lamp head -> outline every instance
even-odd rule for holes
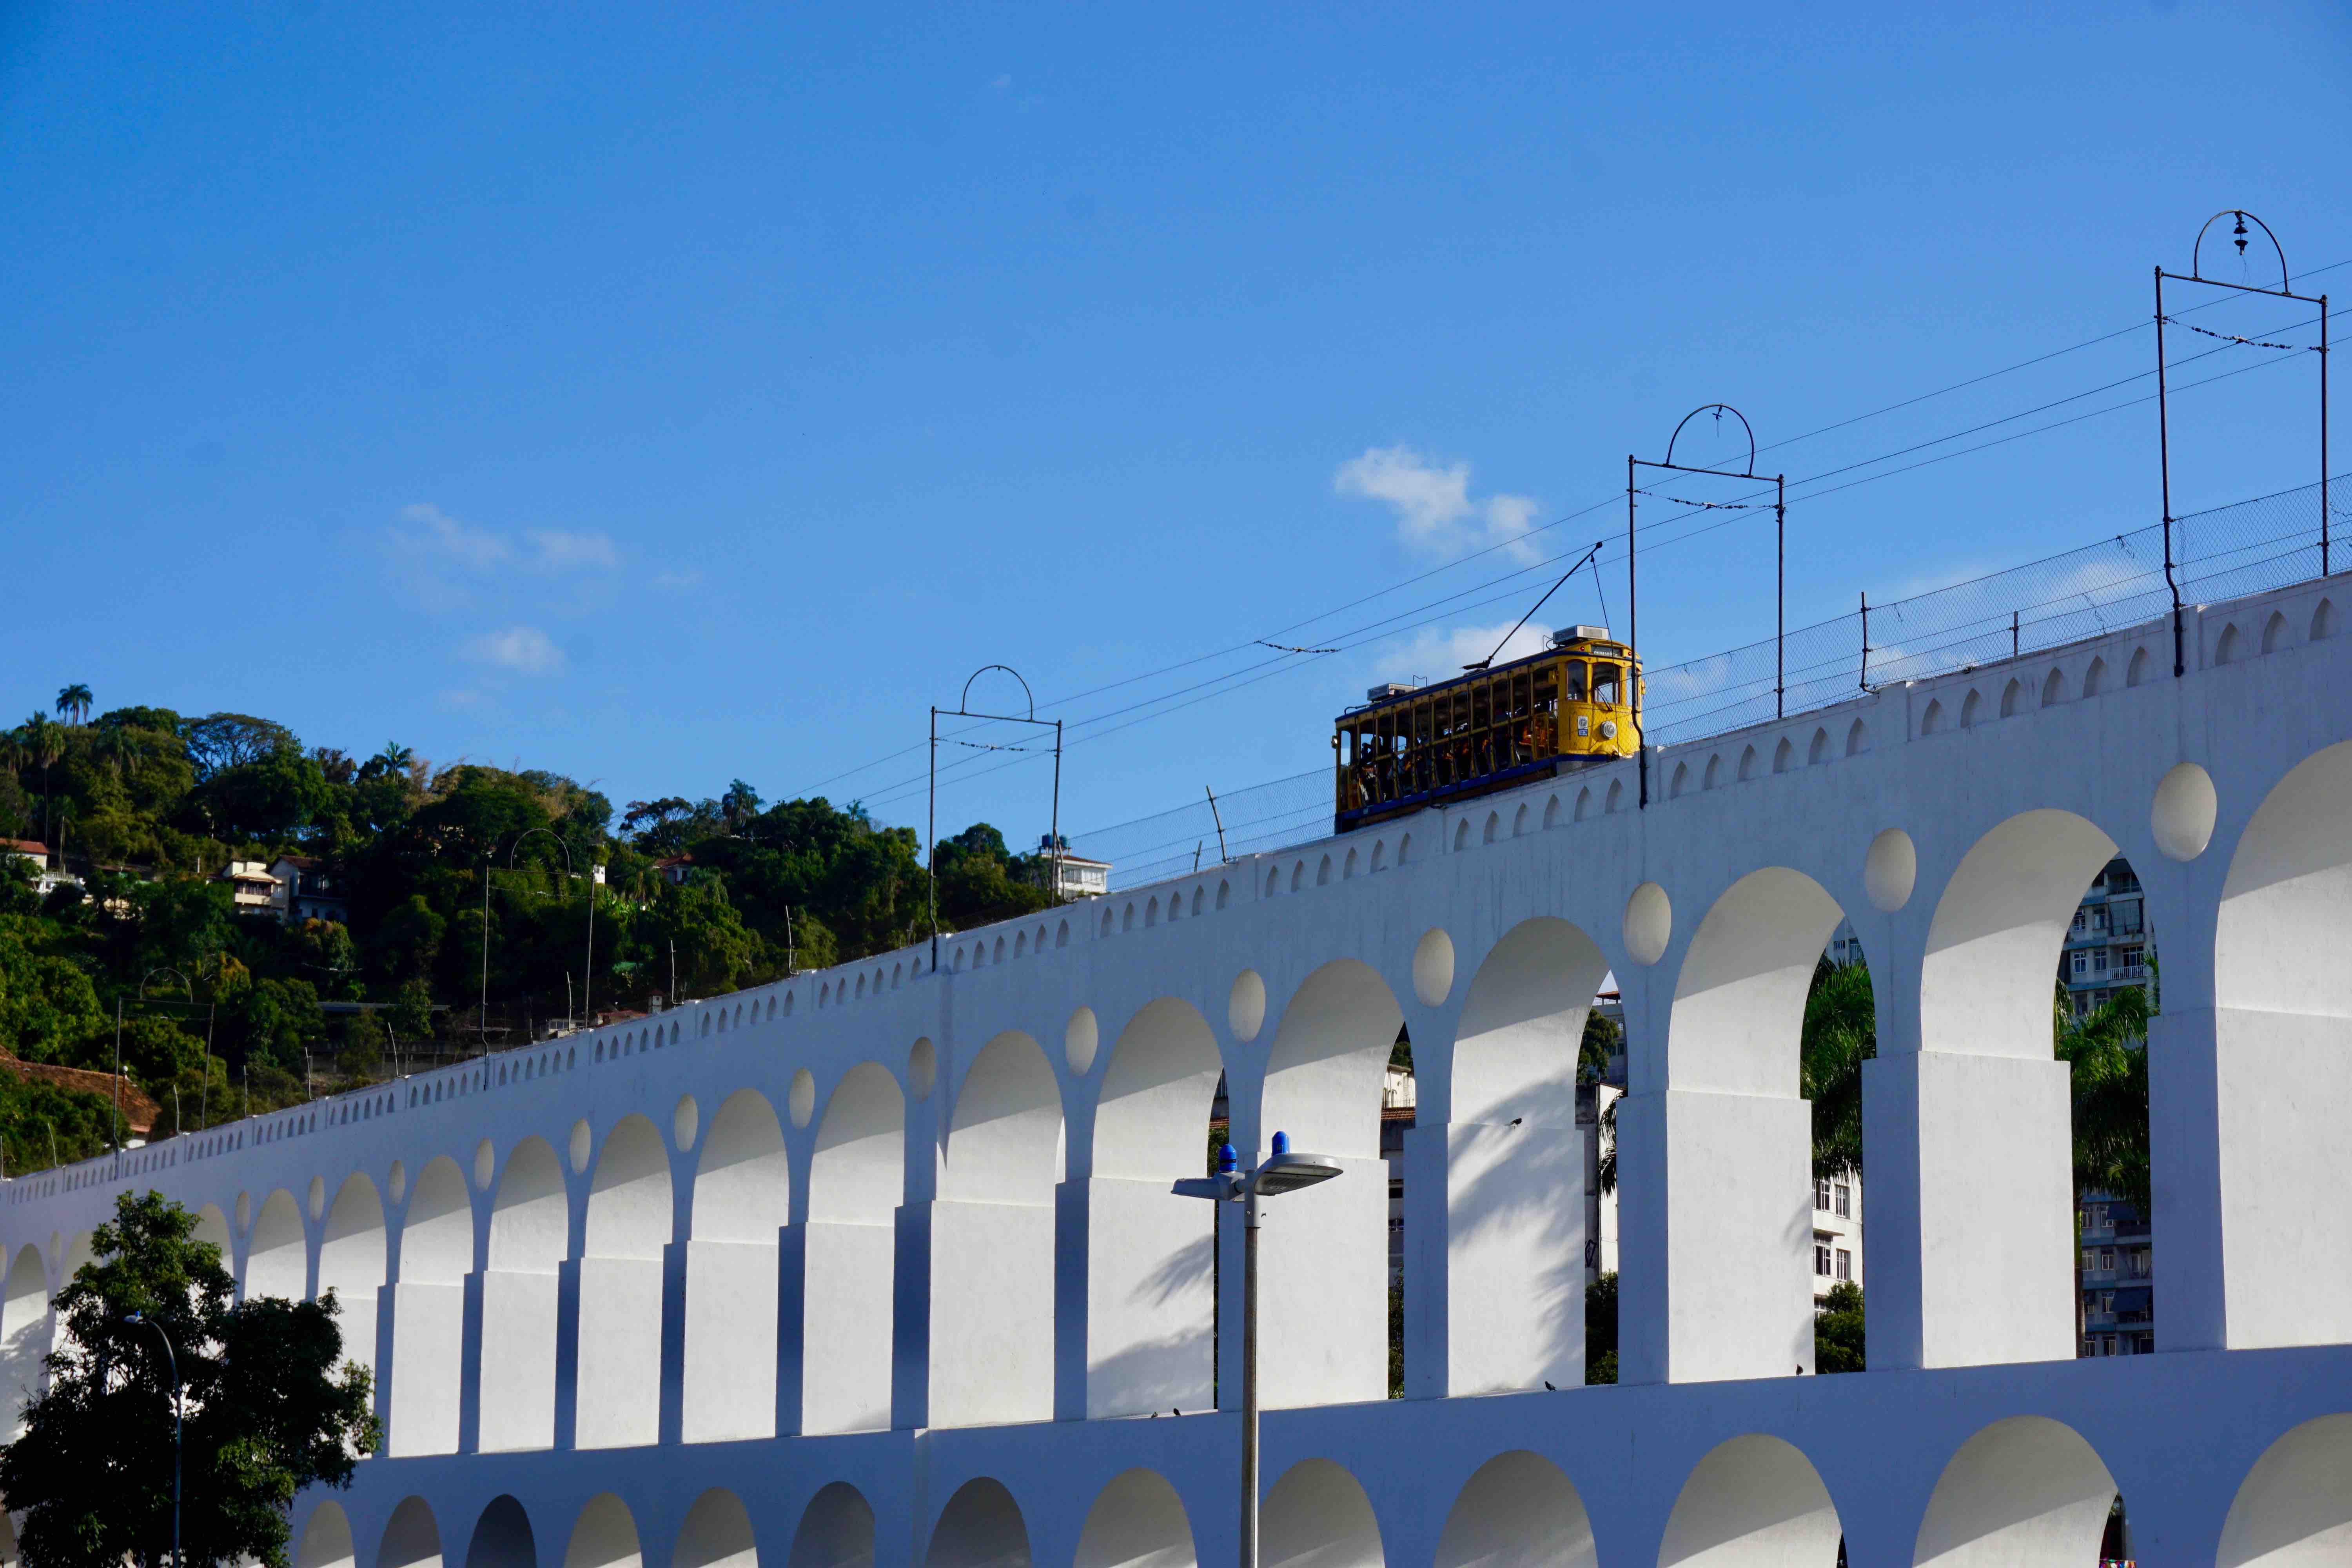
[[[1277,1131],[1273,1135],[1271,1146],[1272,1154],[1278,1157],[1288,1153],[1290,1147],[1286,1131]]]
[[[1339,1162],[1328,1156],[1292,1153],[1284,1149],[1273,1154],[1259,1166],[1252,1180],[1258,1196],[1278,1195],[1319,1184],[1343,1173]]]
[[[1233,1173],[1238,1169],[1237,1152],[1232,1142],[1228,1142],[1221,1145],[1218,1159],[1218,1170],[1220,1173]]]

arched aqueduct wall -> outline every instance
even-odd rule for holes
[[[7,1185],[0,1194],[0,1379],[27,1387],[50,1334],[47,1302],[125,1185],[153,1185],[199,1211],[249,1290],[338,1292],[353,1354],[375,1367],[389,1441],[350,1494],[298,1506],[300,1563],[1181,1563],[1231,1553],[1234,1375],[1238,1237],[1167,1182],[1197,1172],[1219,1076],[1245,1152],[1279,1130],[1345,1163],[1345,1177],[1273,1206],[1265,1250],[1266,1562],[1828,1563],[1842,1533],[1855,1563],[2080,1562],[2120,1486],[2147,1561],[2300,1563],[2352,1532],[2352,1214],[2340,1203],[2352,1083],[2352,653],[2333,585],[2310,584],[2192,614],[2189,678],[2170,679],[2161,623],[1654,755],[1649,810],[1621,764],[1066,909],[904,952]],[[2076,1363],[2065,1079],[2051,1055],[2051,981],[2063,929],[2088,879],[2118,851],[2140,872],[2162,955],[2162,1008],[2150,1054],[2166,1339],[2156,1356]],[[1797,1032],[1812,963],[1842,917],[1870,955],[1881,1047],[1865,1076],[1871,1372],[1811,1379],[1807,1111],[1798,1091]],[[1613,972],[1625,997],[1632,1085],[1621,1109],[1622,1385],[1582,1388],[1583,1163],[1574,1124],[1574,1048],[1594,986]],[[1406,1399],[1389,1402],[1380,1075],[1401,1022],[1413,1039],[1421,1104],[1407,1144]]]

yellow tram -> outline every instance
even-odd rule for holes
[[[1640,742],[1636,708],[1641,668],[1630,646],[1611,639],[1606,626],[1578,626],[1555,633],[1547,651],[1425,687],[1381,686],[1336,721],[1336,830],[1341,832],[1444,803],[1504,789],[1569,768],[1635,754]]]

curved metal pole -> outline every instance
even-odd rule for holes
[[[2239,219],[2241,235],[2244,222],[2251,220],[2272,243],[2281,267],[2281,291],[2286,290],[2291,283],[2282,245],[2267,224],[2257,216],[2242,209],[2224,209],[2207,220],[2200,229],[2192,247],[2192,279],[2202,281],[2200,264],[2202,240],[2212,226],[2226,216]],[[2239,240],[2242,256],[2244,241]]]
[[[1009,665],[991,664],[981,667],[967,679],[959,700],[960,709],[968,709],[970,687],[980,676],[992,670],[1002,670],[1013,676],[1023,687],[1029,710],[1027,717],[1034,721],[1034,694],[1024,678]]]
[[[157,973],[164,973],[181,979],[189,1000],[193,1005],[193,985],[188,977],[171,966],[158,966],[149,970],[142,976],[140,984],[139,994],[143,1001],[147,983]]]
[[[515,869],[515,860],[521,842],[537,834],[545,834],[553,838],[563,851],[568,877],[575,874],[567,840],[550,827],[541,826],[529,829],[517,838],[509,852],[509,870]],[[593,966],[593,866],[587,892],[588,914],[586,963]],[[583,970],[582,992],[582,1010],[587,1010],[593,979],[591,971]],[[577,1027],[577,1018],[570,1021]]]
[[[172,1378],[174,1424],[173,1484],[173,1509],[172,1553],[174,1568],[181,1568],[182,1557],[180,1542],[182,1474],[182,1441],[183,1412],[182,1387],[176,1367],[176,1357],[168,1332],[162,1324],[139,1313],[127,1314],[126,1321],[153,1328],[163,1344]]]
[[[1754,468],[1757,450],[1752,426],[1737,408],[1727,404],[1717,403],[1694,409],[1679,422],[1670,438],[1664,460],[1665,464],[1673,465],[1675,442],[1689,421],[1702,414],[1717,411],[1728,413],[1738,419],[1748,438],[1750,450],[1745,477],[1755,478]]]

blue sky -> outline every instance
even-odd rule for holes
[[[2151,265],[2179,263],[2208,213],[2242,205],[2278,228],[2296,271],[2351,259],[2352,20],[2340,5],[2210,6],[1864,8],[1283,7],[1249,15],[1103,8],[619,10],[255,5],[190,9],[16,5],[0,13],[0,174],[13,240],[0,258],[0,495],[14,587],[0,634],[0,710],[18,715],[80,679],[100,701],[268,713],[317,742],[556,768],[625,800],[752,783],[772,798],[816,790],[919,826],[926,706],[1001,661],[1073,722],[1273,657],[1262,649],[1159,671],[1262,637],[1315,647],[1386,615],[1412,628],[1136,724],[1073,729],[1062,820],[1080,831],[1324,763],[1331,713],[1374,679],[1444,673],[1539,592],[1549,574],[1402,613],[1622,527],[1621,509],[1522,534],[1621,491],[1627,451],[1654,455],[1689,408],[1730,401],[1770,443],[2147,319]],[[1791,507],[1790,622],[2155,521],[2154,413],[2133,408]],[[2179,510],[2305,482],[2314,475],[2309,355],[2182,397]],[[1643,558],[1644,651],[1660,665],[1769,632],[1769,532],[1738,525]],[[1809,476],[2139,374],[2153,352],[2147,330],[1766,455]],[[1041,830],[1045,777],[964,755],[940,818]],[[2199,319],[2254,334],[2304,319],[2259,301]],[[1541,621],[1598,614],[1580,583]],[[2352,298],[2352,265],[2309,281]],[[2048,418],[2143,395],[2137,382]]]

